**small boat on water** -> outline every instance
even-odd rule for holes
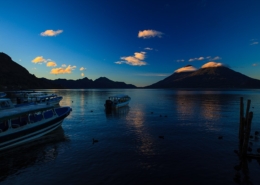
[[[10,99],[5,98],[0,100],[0,151],[20,145],[34,140],[56,129],[61,125],[63,121],[70,113],[72,109],[69,107],[55,107],[51,105],[43,104],[45,105],[33,104],[22,106],[17,106],[13,105]]]
[[[118,95],[112,96],[108,97],[108,98],[105,103],[104,105],[107,110],[116,109],[121,107],[126,106],[128,105],[131,99],[128,95],[120,94]]]

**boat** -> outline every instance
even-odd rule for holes
[[[6,98],[0,100],[0,151],[15,147],[34,140],[39,138],[44,135],[60,127],[64,119],[69,115],[72,110],[69,106],[62,107],[55,107],[51,105],[44,104],[40,105],[38,104],[34,104],[23,106],[16,106],[12,103],[10,99]]]
[[[28,102],[34,102],[38,104],[47,104],[45,103],[52,105],[58,105],[62,99],[64,97],[60,96],[59,96],[55,94],[42,94],[34,95],[36,94],[31,95],[29,94],[28,98]]]
[[[126,106],[128,105],[131,99],[128,95],[120,94],[113,96],[109,96],[104,105],[106,109],[107,110],[116,109],[121,107]]]
[[[17,96],[17,104],[30,103],[45,104],[54,105],[58,105],[63,98],[62,96],[59,96],[55,94],[48,94],[40,92],[32,92],[34,93],[19,94],[19,96]]]

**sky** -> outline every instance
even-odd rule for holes
[[[196,69],[200,69],[204,65],[211,62],[227,66],[232,69],[253,78],[260,79],[260,0],[148,0],[47,0],[43,1],[33,0],[0,0],[0,52],[6,53],[16,62],[27,69],[30,73],[40,78],[55,79],[62,78],[75,80],[85,78],[94,80],[100,77],[106,77],[111,80],[123,82],[141,87],[150,85],[164,79],[183,67],[189,65]]]

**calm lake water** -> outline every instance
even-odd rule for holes
[[[242,185],[250,182],[256,185],[260,185],[260,163],[256,160],[248,161],[248,171],[237,171],[233,168],[241,162],[234,151],[238,149],[239,106],[240,97],[244,97],[244,104],[249,98],[252,102],[251,109],[254,113],[252,124],[252,132],[260,131],[260,90],[240,90],[234,91],[212,90],[176,90],[134,89],[89,89],[87,90],[47,90],[51,93],[56,93],[63,96],[60,106],[71,106],[73,111],[64,121],[59,129],[34,142],[12,150],[0,153],[0,184],[14,185],[19,184],[33,185],[38,184],[61,184],[65,185],[86,184],[122,185],[157,184],[218,185],[227,185],[238,184],[239,179]],[[132,99],[129,105],[107,115],[104,109],[104,103],[107,97],[116,94],[128,94]],[[256,149],[260,147],[260,143],[257,138],[251,139],[253,151],[250,153],[257,153]],[[100,141],[93,144],[92,138]],[[158,137],[164,135],[164,140]],[[218,138],[223,135],[223,139]]]

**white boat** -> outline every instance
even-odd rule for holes
[[[34,104],[25,106],[17,106],[13,105],[10,99],[4,98],[6,99],[0,99],[0,151],[20,145],[34,140],[60,127],[63,121],[70,113],[72,109],[69,107],[54,107],[50,105],[45,104],[45,105]]]
[[[26,93],[26,95],[22,95],[22,97],[17,97],[17,104],[24,103],[33,102],[38,104],[42,104],[57,105],[59,104],[63,97],[55,94],[49,94],[38,92],[34,92],[32,93]]]
[[[131,99],[128,95],[120,94],[113,96],[109,96],[104,105],[107,110],[121,108],[119,107],[127,106],[129,103]]]
[[[62,99],[64,97],[60,96],[59,96],[55,94],[46,94],[42,95],[34,96],[29,96],[28,98],[28,102],[34,102],[38,104],[46,104],[46,103],[50,105],[58,105]]]

